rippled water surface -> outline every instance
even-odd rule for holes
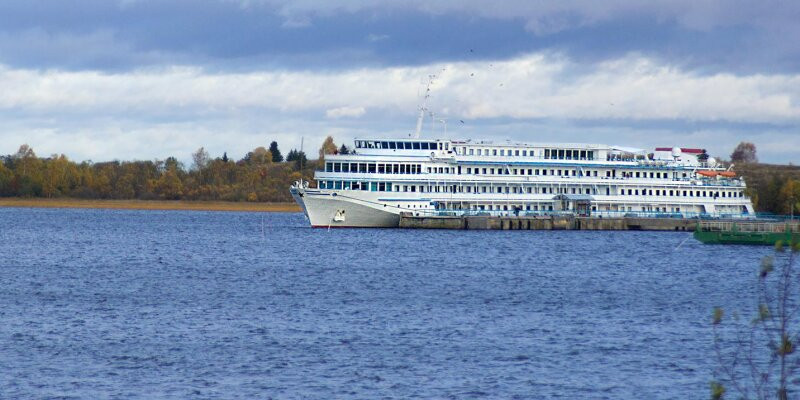
[[[301,214],[150,211],[68,210],[4,208],[0,212],[0,398],[433,398],[508,398],[673,399],[707,398],[713,362],[709,316],[713,305],[746,310],[757,264],[768,248],[701,246],[688,233],[527,231],[341,230],[310,229]]]

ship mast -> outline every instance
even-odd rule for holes
[[[431,86],[436,75],[429,75],[428,78],[428,83],[427,83],[422,105],[419,108],[419,114],[417,122],[415,131],[412,137],[416,139],[420,137],[424,117],[427,110],[427,102],[430,96]]]

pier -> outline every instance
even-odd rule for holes
[[[698,223],[698,219],[682,218],[608,217],[587,217],[571,215],[531,216],[415,216],[410,213],[401,213],[399,228],[422,229],[450,229],[473,230],[635,230],[658,231],[693,231]]]

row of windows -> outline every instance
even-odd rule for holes
[[[367,141],[357,140],[355,143],[356,148],[381,149],[389,149],[396,150],[394,149],[417,150],[437,150],[437,142],[412,142],[390,141]],[[449,150],[449,143],[444,143],[444,150]]]
[[[567,188],[563,187],[528,185],[524,186],[494,185],[401,185],[388,182],[319,181],[319,188],[324,189],[378,191],[452,193],[490,193],[513,194],[579,194],[594,195],[598,194],[597,188],[577,187]],[[620,195],[635,196],[667,196],[729,198],[745,197],[742,191],[724,191],[718,192],[694,190],[640,189],[620,189]],[[604,187],[605,195],[610,195],[610,188]]]
[[[640,195],[647,196],[668,196],[691,197],[735,198],[744,197],[744,193],[740,191],[723,191],[719,192],[700,190],[681,190],[653,189],[621,189],[619,194],[623,195],[636,196]]]
[[[577,160],[594,160],[594,151],[579,150],[559,149],[545,149],[544,154],[544,159],[554,159]]]
[[[583,160],[594,160],[594,151],[580,150],[554,149],[545,149],[543,152],[532,149],[507,149],[485,148],[456,147],[456,153],[460,155],[479,156],[488,156],[541,157],[548,159]]]
[[[393,186],[391,182],[371,182],[349,181],[319,181],[319,189],[353,190],[370,191],[391,192]]]
[[[462,174],[463,170],[466,174],[501,175],[557,176],[590,177],[598,177],[598,170],[566,169],[552,169],[516,168],[504,167],[506,168],[476,167],[427,167],[427,173],[452,174]],[[401,164],[329,162],[326,162],[325,172],[335,172],[405,174],[421,174],[423,170],[421,164]],[[629,178],[671,179],[668,172],[630,172],[622,171],[621,176]],[[605,170],[605,177],[616,177],[616,170]],[[682,173],[683,178],[687,178],[687,173]]]
[[[570,170],[554,169],[536,169],[530,168],[526,169],[520,168],[491,168],[487,167],[477,168],[467,167],[465,169],[466,174],[501,175],[516,175],[545,176],[549,175],[554,176],[576,176],[581,177],[585,176],[589,177],[593,176],[598,177],[598,171],[583,170],[575,169]],[[459,172],[460,174],[461,167],[459,167]],[[429,174],[431,169],[428,168]],[[440,168],[440,173],[442,173]]]
[[[326,162],[325,172],[363,173],[394,174],[422,174],[422,166],[419,164],[400,164],[394,163],[390,164],[378,163],[358,163],[336,162]]]

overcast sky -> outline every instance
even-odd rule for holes
[[[727,158],[739,141],[754,141],[762,162],[800,163],[800,7],[800,1],[748,1],[512,0],[487,2],[483,0],[293,0],[3,0],[0,4],[0,154],[12,154],[25,142],[41,156],[62,152],[72,159],[100,161],[175,157],[188,162],[190,153],[203,145],[213,156],[240,158],[248,151],[276,139],[285,154],[305,137],[306,150],[313,155],[327,134],[350,145],[355,137],[403,137],[413,131],[425,77],[435,74],[428,108],[437,116],[424,127],[423,136],[540,142],[592,142],[644,148],[674,146],[707,148],[712,155]]]

